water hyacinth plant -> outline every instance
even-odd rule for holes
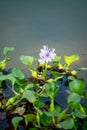
[[[12,68],[11,72],[8,73],[6,70],[6,65],[2,65],[2,61],[0,63],[0,110],[5,109],[7,117],[10,121],[13,127],[13,129],[17,130],[20,126],[25,130],[54,130],[52,129],[61,130],[86,130],[87,128],[87,93],[84,80],[83,78],[78,78],[78,73],[83,70],[87,70],[87,68],[81,67],[83,68],[76,68],[74,71],[71,66],[75,61],[79,60],[79,55],[64,56],[64,64],[61,63],[61,56],[59,56],[55,53],[55,49],[54,48],[50,48],[49,49],[47,45],[44,45],[39,54],[39,60],[35,57],[31,56],[23,56],[25,55],[20,56],[20,60],[23,64],[27,66],[30,74],[27,78],[23,72],[20,68]],[[7,57],[8,52],[12,51],[14,49],[12,48],[5,47],[4,50],[5,59],[3,61],[6,61],[5,64],[7,64],[8,59],[11,59]],[[12,95],[7,98],[6,96],[5,89],[8,88],[12,93]],[[65,98],[65,102],[60,103],[58,96],[62,97],[60,99]],[[32,66],[36,61],[37,63],[36,69],[33,69]],[[62,95],[61,90],[63,87],[62,91],[65,95]],[[3,102],[3,98],[4,100],[6,102]],[[64,106],[62,105],[60,104],[64,104]]]

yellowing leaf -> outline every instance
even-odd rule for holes
[[[29,69],[31,73],[32,77],[37,78],[38,74],[36,73],[38,72],[31,69]]]

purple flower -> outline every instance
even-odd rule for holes
[[[39,55],[40,57],[40,59],[38,59],[38,62],[42,64],[44,64],[46,62],[47,63],[52,61],[56,55],[54,47],[53,49],[49,49],[47,45],[45,45],[44,44],[43,49],[39,50],[41,51]]]

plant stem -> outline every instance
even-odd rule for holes
[[[10,90],[11,91],[16,95],[18,95],[18,94],[14,89],[14,87],[11,88],[11,86],[10,88],[8,84],[7,86]]]
[[[36,120],[39,128],[40,126],[40,115],[36,106],[33,104],[34,107],[36,111]]]
[[[54,98],[50,98],[50,111],[51,113],[54,109]]]
[[[51,103],[50,104],[50,112],[54,111],[54,98],[50,98]],[[54,126],[55,124],[55,118],[53,114],[52,118]]]

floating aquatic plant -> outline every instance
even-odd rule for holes
[[[61,56],[59,56],[55,53],[55,49],[54,48],[50,48],[49,49],[47,45],[44,45],[39,54],[39,60],[35,57],[31,56],[23,56],[25,55],[20,56],[20,61],[25,65],[28,67],[29,75],[29,77],[25,78],[26,77],[22,70],[18,68],[12,68],[11,72],[6,74],[4,73],[7,63],[8,58],[7,55],[10,51],[13,51],[13,48],[7,48],[9,47],[4,48],[4,52],[3,53],[5,57],[0,63],[0,94],[3,98],[0,98],[0,109],[2,109],[3,107],[3,103],[2,99],[5,98],[3,82],[6,81],[5,84],[7,88],[11,91],[12,91],[13,95],[7,99],[6,97],[6,103],[4,104],[4,109],[6,109],[7,115],[12,118],[12,123],[15,129],[16,130],[19,126],[21,123],[25,130],[50,130],[54,129],[63,130],[79,130],[80,127],[84,130],[86,130],[87,128],[87,104],[83,105],[81,101],[84,100],[84,103],[87,99],[87,94],[85,86],[85,83],[83,78],[78,78],[78,73],[83,70],[87,70],[87,68],[81,67],[83,68],[76,68],[74,71],[71,66],[75,61],[79,60],[79,56],[76,54],[69,56],[64,56],[64,64],[61,63]],[[60,95],[60,91],[61,87],[64,87],[64,92],[66,96],[66,105],[62,108],[58,100],[56,103],[56,99],[59,94],[63,99],[62,95]],[[37,61],[37,66],[33,70],[32,66],[35,60],[36,63]],[[4,60],[5,65],[1,64]],[[63,101],[62,104],[65,104]]]

